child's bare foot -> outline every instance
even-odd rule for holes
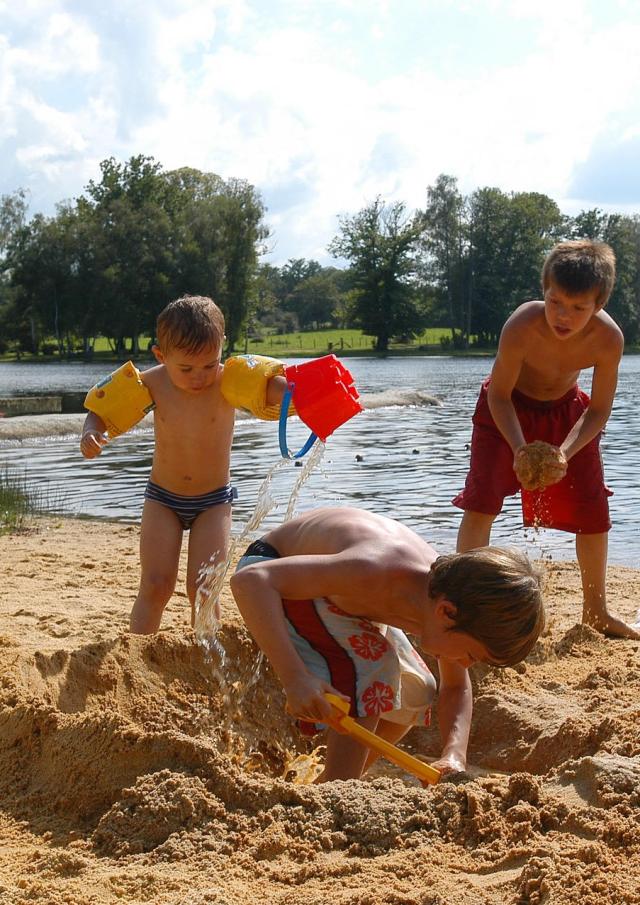
[[[603,615],[588,613],[583,613],[583,624],[586,624],[608,637],[626,638],[634,640],[640,640],[640,624],[637,626],[632,626],[627,624],[620,619],[607,613]]]

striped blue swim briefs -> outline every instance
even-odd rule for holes
[[[172,493],[149,480],[146,487],[144,495],[145,499],[159,503],[173,511],[178,518],[184,530],[189,530],[198,516],[203,512],[218,505],[231,503],[238,497],[237,488],[229,484],[204,494],[193,496],[188,496]]]

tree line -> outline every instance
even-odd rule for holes
[[[108,338],[116,355],[121,353],[129,336],[135,353],[140,335],[153,336],[156,315],[169,301],[185,292],[212,296],[225,312],[227,335],[231,348],[239,339],[247,314],[247,302],[268,231],[264,223],[264,206],[258,193],[248,182],[186,168],[166,172],[151,158],[136,156],[123,165],[111,158],[102,162],[100,182],[90,182],[79,199],[59,204],[53,218],[38,214],[28,221],[25,192],[20,191],[0,199],[0,248],[2,275],[0,286],[0,330],[5,342],[12,340],[22,349],[35,352],[52,336],[61,354],[74,350],[79,342],[87,353],[98,334]]]
[[[352,216],[342,217],[328,249],[337,266],[321,266],[317,261],[293,258],[281,267],[260,263],[271,239],[260,192],[244,180],[228,179],[189,168],[166,171],[152,158],[139,155],[122,164],[111,158],[102,162],[100,181],[90,182],[79,199],[59,204],[53,217],[38,214],[29,219],[26,193],[22,190],[0,197],[0,349],[37,352],[54,345],[61,356],[79,349],[88,356],[98,335],[106,336],[115,354],[122,355],[127,338],[135,355],[141,335],[153,337],[155,318],[168,301],[186,292],[212,296],[226,317],[228,352],[267,332],[290,332],[328,327],[356,327],[375,339],[375,349],[384,354],[393,339],[411,340],[428,327],[449,326],[454,347],[495,346],[504,321],[519,303],[540,296],[540,272],[544,256],[556,242],[570,238],[591,238],[609,242],[616,254],[619,274],[608,308],[631,344],[640,336],[640,218],[591,209],[570,218],[545,194],[528,192],[508,193],[486,186],[464,197],[454,177],[443,174],[427,189],[424,208],[410,212],[402,202],[386,203],[379,197]]]

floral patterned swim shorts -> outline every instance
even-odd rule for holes
[[[324,598],[282,601],[290,637],[296,650],[310,672],[322,678],[351,700],[350,715],[354,717],[376,716],[405,725],[429,725],[431,705],[436,691],[435,678],[405,634],[399,629],[348,614]],[[274,557],[247,555],[239,561],[238,568]]]

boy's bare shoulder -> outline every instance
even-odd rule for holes
[[[519,325],[527,326],[538,323],[542,319],[544,319],[544,310],[545,306],[543,301],[535,300],[523,303],[516,308],[504,324]]]
[[[617,362],[622,356],[624,349],[624,336],[622,330],[612,317],[601,308],[592,318],[590,324],[592,332],[592,344],[598,349],[598,356],[602,361]]]
[[[592,322],[595,328],[613,338],[616,337],[622,342],[624,341],[623,332],[616,322],[604,309],[600,309],[592,318]]]
[[[530,301],[518,306],[505,322],[501,336],[501,342],[517,342],[520,346],[528,339],[537,336],[539,330],[543,327],[545,318],[544,313],[544,301]]]
[[[140,372],[140,376],[143,383],[151,392],[153,395],[153,390],[159,386],[164,377],[165,371],[165,367],[163,364],[159,364]]]

